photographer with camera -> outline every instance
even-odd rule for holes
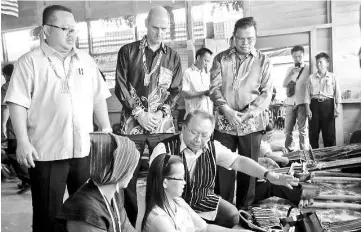
[[[286,107],[285,130],[285,148],[289,151],[294,150],[293,143],[293,134],[292,136],[293,129],[297,121],[298,128],[299,132],[299,144],[301,150],[309,149],[308,130],[308,126],[306,114],[305,101],[306,81],[310,74],[310,70],[308,65],[303,62],[304,52],[304,48],[298,45],[292,48],[291,53],[293,59],[295,63],[293,67],[290,67],[287,71],[287,75],[284,80],[283,85],[286,88],[287,98],[285,101]]]

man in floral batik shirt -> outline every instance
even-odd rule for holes
[[[211,71],[211,79],[212,83],[222,83],[220,88],[216,89],[211,96],[211,98],[217,107],[216,116],[216,125],[214,137],[225,146],[234,152],[238,149],[239,154],[251,158],[256,161],[258,157],[262,133],[269,121],[266,111],[270,103],[272,95],[272,86],[270,75],[272,65],[269,58],[264,54],[254,48],[256,40],[256,34],[257,32],[256,23],[252,17],[239,19],[236,23],[233,35],[234,39],[234,46],[227,50],[222,52],[215,57]],[[253,201],[255,192],[255,179],[238,172],[237,175],[237,191],[236,204],[237,208],[248,207]],[[236,172],[219,167],[218,172],[219,175],[217,188],[221,197],[231,202],[233,202],[235,173]]]
[[[180,93],[182,78],[182,72],[180,56],[175,51],[163,43],[169,23],[169,18],[167,10],[162,7],[158,6],[151,9],[146,20],[147,35],[140,40],[123,46],[119,51],[117,64],[115,94],[123,106],[121,113],[120,123],[121,125],[120,134],[126,135],[135,142],[138,150],[142,156],[146,144],[148,145],[149,153],[151,153],[153,149],[159,142],[168,137],[173,135],[175,131],[175,127],[173,123],[172,111],[174,111]],[[125,207],[131,223],[135,225],[137,214],[136,187],[136,181],[138,176],[140,165],[138,164],[133,177],[125,192]]]

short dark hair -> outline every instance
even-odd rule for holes
[[[326,62],[330,62],[330,58],[329,55],[323,52],[320,53],[315,56],[316,60],[316,61],[322,58],[324,58],[328,61]]]
[[[291,54],[295,53],[293,52],[302,51],[300,52],[304,53],[304,47],[300,45],[298,45],[294,46],[291,50]]]
[[[45,25],[49,23],[54,16],[53,15],[54,12],[59,11],[65,11],[71,13],[72,13],[72,11],[71,9],[64,6],[58,5],[51,5],[47,7],[46,7],[43,12],[43,18],[42,25]]]
[[[196,53],[195,59],[196,57],[196,60],[198,56],[202,57],[203,56],[207,53],[209,53],[211,55],[213,54],[211,50],[207,48],[203,48],[199,49]]]
[[[214,116],[205,111],[199,110],[194,110],[196,111],[192,111],[188,113],[185,120],[184,121],[184,125],[188,125],[192,118],[197,117],[195,116],[199,116],[203,119],[207,119],[211,121],[212,125],[215,125],[215,120]]]
[[[235,23],[233,35],[235,35],[236,31],[241,28],[245,28],[252,27],[252,25],[255,29],[257,35],[257,26],[256,22],[253,17],[245,17],[240,19]]]
[[[8,63],[10,64],[5,64],[7,65],[3,66],[2,71],[3,74],[9,77],[12,75],[14,69],[14,65],[12,63]]]

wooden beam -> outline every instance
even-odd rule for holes
[[[194,39],[193,28],[192,9],[192,1],[185,1],[186,16],[187,34],[187,44],[188,62],[188,66],[190,66],[194,63],[195,57],[194,59],[195,53]]]
[[[8,63],[9,62],[8,59],[8,53],[7,49],[6,44],[5,34],[3,33],[1,33],[2,47],[3,59],[4,63]]]
[[[249,0],[244,0],[243,3],[243,13],[244,17],[250,17],[251,15],[251,1]]]
[[[41,24],[42,26],[42,15],[45,4],[45,1],[41,0],[37,0],[39,1],[36,1],[36,8],[37,20],[40,26]]]
[[[93,55],[94,51],[93,50],[92,32],[91,27],[91,21],[88,19],[86,20],[88,33],[87,32],[88,38],[88,42],[89,54],[92,55]]]
[[[310,31],[310,57],[309,61],[311,69],[311,73],[317,72],[316,71],[315,65],[313,61],[313,57],[315,57],[317,53],[317,28],[316,30],[315,28]]]
[[[326,9],[327,19],[327,23],[332,23],[331,10],[331,3],[332,5],[331,1],[332,2],[331,0],[327,0],[326,3]]]
[[[85,13],[85,17],[86,21],[91,18],[92,10],[90,5],[90,1],[89,0],[85,0],[84,3]]]
[[[262,31],[258,32],[258,36],[267,36],[278,35],[291,34],[296,33],[309,32],[316,29],[316,30],[319,29],[331,28],[333,24],[329,23],[327,24],[321,24],[312,26],[296,27],[292,28],[280,29],[266,31]]]

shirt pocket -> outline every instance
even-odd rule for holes
[[[173,71],[170,70],[166,68],[162,67],[160,67],[160,70],[158,84],[164,88],[168,89],[170,87],[172,80],[173,75]]]
[[[333,94],[333,81],[331,79],[327,79],[325,82],[325,88],[326,86],[325,91],[325,93],[328,94]]]

